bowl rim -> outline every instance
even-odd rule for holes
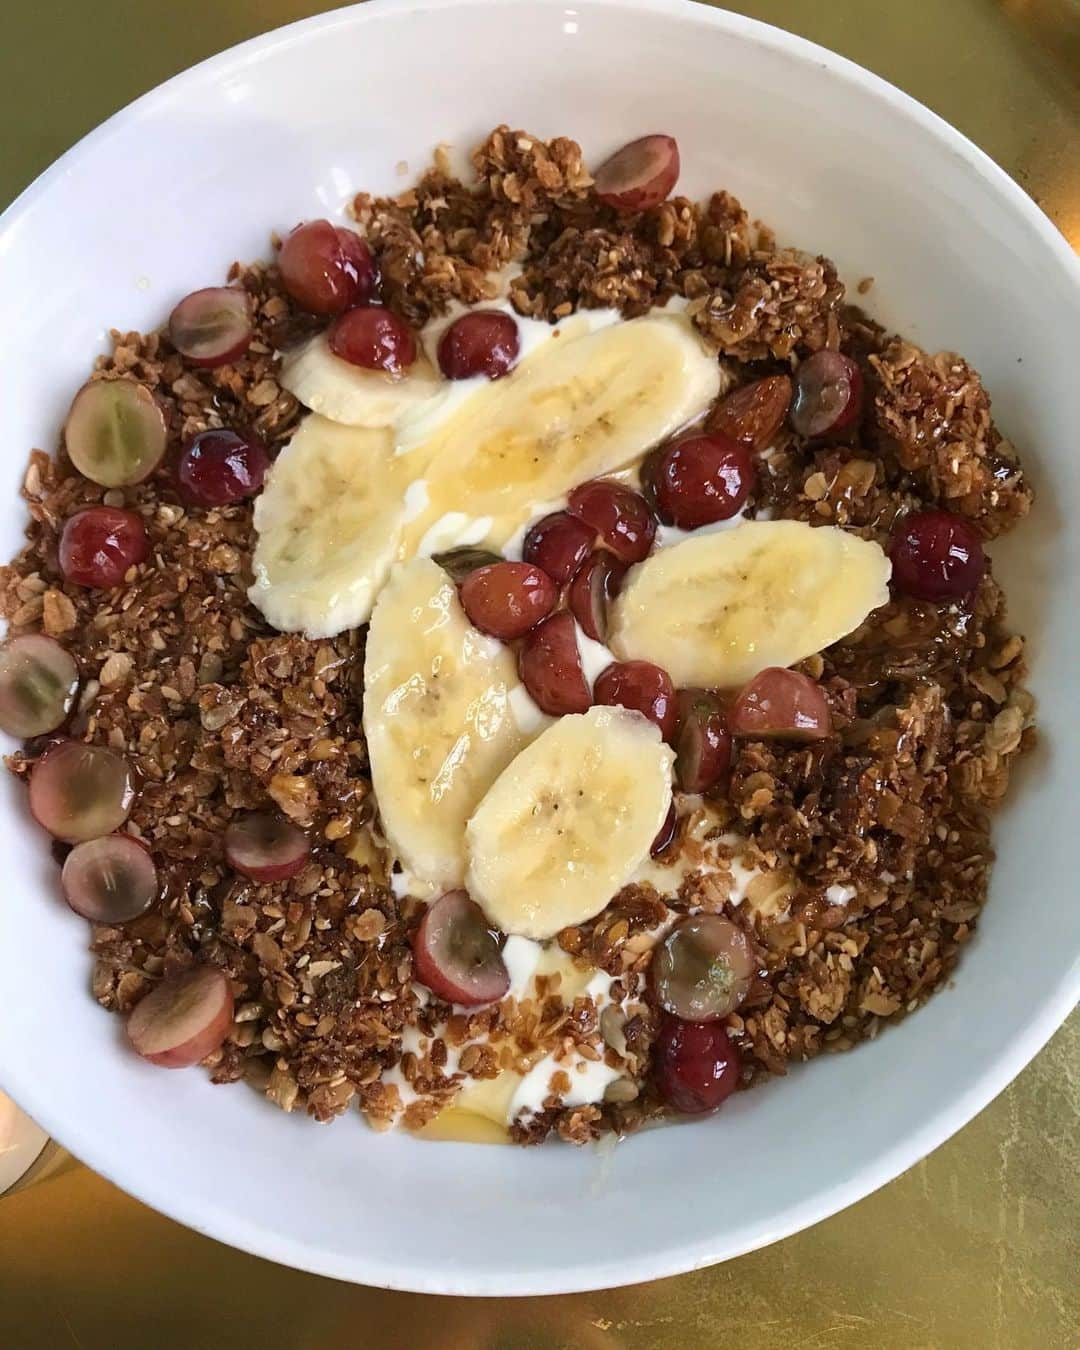
[[[570,1293],[617,1287],[684,1273],[752,1252],[818,1223],[877,1190],[937,1148],[987,1106],[1038,1053],[1080,1000],[1080,951],[1068,973],[1046,996],[1022,1031],[1007,1043],[993,1063],[959,1096],[949,1100],[913,1132],[854,1174],[732,1238],[670,1246],[615,1265],[596,1262],[578,1273],[542,1266],[512,1277],[384,1265],[370,1255],[332,1256],[249,1224],[242,1216],[189,1204],[185,1195],[144,1176],[133,1182],[93,1134],[82,1135],[78,1121],[57,1119],[35,1080],[4,1081],[36,1122],[107,1180],[166,1215],[207,1236],[263,1258],[316,1274],[389,1289],[430,1294],[521,1296]],[[881,77],[822,46],[770,24],[693,0],[584,0],[591,7],[650,12],[717,28],[742,42],[776,51],[804,64],[825,68],[829,75],[888,107],[890,113],[938,140],[990,186],[1006,208],[1021,217],[1073,285],[1080,302],[1080,259],[1050,218],[997,163],[950,123]],[[495,0],[367,0],[280,26],[230,47],[174,75],[116,112],[81,138],[27,186],[0,216],[0,241],[24,219],[79,156],[133,124],[180,88],[236,71],[305,34],[374,22],[389,14],[417,16],[454,7],[485,8]],[[500,6],[561,8],[567,0],[498,0]]]

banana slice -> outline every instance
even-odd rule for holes
[[[672,751],[662,743],[658,729],[637,713],[620,708],[598,706],[581,715],[564,716],[521,752],[492,786],[467,824],[467,887],[492,922],[507,933],[543,940],[600,912],[647,855],[670,806]]]
[[[409,524],[405,540],[419,541],[434,522],[465,503],[472,518],[491,518],[490,541],[499,546],[536,512],[536,504],[562,498],[577,483],[624,467],[704,411],[719,394],[720,371],[715,357],[707,352],[685,315],[672,313],[607,324],[593,331],[570,328],[538,349],[507,378],[478,386],[464,401],[445,404],[445,417],[422,417],[423,436],[406,422],[399,427],[398,445],[404,459],[422,462],[429,500],[428,509]]]
[[[407,869],[421,879],[448,887],[461,885],[465,871],[465,825],[480,799],[531,736],[519,726],[511,696],[519,682],[512,650],[472,628],[465,616],[452,581],[436,563],[424,557],[394,569],[373,611],[366,649],[364,721],[373,782],[386,838]]]
[[[493,1079],[468,1081],[447,1106],[417,1132],[417,1136],[423,1139],[472,1143],[509,1143],[509,1125],[513,1097],[523,1081],[523,1075],[512,1069],[504,1069]]]
[[[264,489],[254,506],[254,522],[258,537],[253,558],[255,581],[247,594],[271,625],[283,632],[301,631],[311,638],[330,636],[366,622],[396,553],[405,511],[404,497],[390,432],[342,426],[313,414],[307,417],[272,467]]]
[[[750,522],[725,532],[702,535],[660,550],[631,571],[613,609],[610,647],[622,659],[645,659],[664,666],[677,686],[733,687],[742,685],[767,666],[787,667],[829,646],[858,627],[872,610],[887,602],[891,566],[880,546],[833,526],[812,527],[796,521]]]
[[[350,363],[333,354],[328,345],[326,334],[320,334],[283,359],[279,383],[312,411],[343,425],[373,428],[390,427],[412,410],[429,400],[445,386],[425,357],[421,356],[402,378],[394,378],[383,372],[367,370]]]
[[[519,1084],[521,1076],[511,1070],[505,1070],[495,1079],[477,1083],[483,1090],[476,1092],[471,1088],[465,1090],[469,1095],[464,1106],[458,1105],[457,1098],[414,1134],[419,1138],[432,1141],[484,1144],[510,1144],[509,1131],[506,1124],[506,1115],[513,1092]],[[498,1084],[497,1088],[489,1089],[487,1083]]]

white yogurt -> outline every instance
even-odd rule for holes
[[[487,539],[493,525],[492,517],[472,517],[463,512],[454,511],[446,513],[433,523],[420,539],[417,549],[418,556],[427,557],[462,547],[479,545]],[[421,480],[416,486],[422,486],[426,490],[426,484]]]
[[[854,899],[857,893],[855,887],[838,884],[832,884],[825,890],[825,900],[832,905],[845,904]]]
[[[544,1100],[552,1095],[551,1082],[553,1074],[563,1071],[571,1081],[569,1091],[558,1094],[560,1105],[568,1107],[601,1102],[607,1086],[622,1075],[618,1069],[613,1069],[602,1060],[592,1061],[575,1056],[566,1058],[562,1063],[553,1054],[545,1057],[523,1078],[510,1100],[507,1115],[508,1124],[522,1114],[534,1114],[542,1111]]]
[[[579,623],[575,620],[575,637],[583,671],[587,684],[591,690],[600,673],[618,659],[607,646],[590,638],[584,631]]]
[[[667,548],[693,537],[726,531],[740,525],[746,519],[745,508],[730,518],[701,526],[694,530],[684,530],[678,527],[661,523],[657,526],[656,541],[658,548]],[[758,519],[762,518],[759,512]]]
[[[502,549],[502,553],[508,560],[521,561],[525,536],[535,523],[545,516],[566,509],[566,498],[534,504],[530,509],[530,516],[510,538]]]
[[[396,898],[401,899],[407,896],[429,901],[436,899],[445,888],[436,883],[423,880],[403,868],[402,870],[390,873],[390,887]]]
[[[584,996],[591,998],[600,1010],[607,1004],[613,1002],[611,990],[615,977],[603,970],[597,970],[583,990]]]
[[[430,504],[430,497],[426,480],[419,479],[410,483],[404,493],[404,519],[406,523],[419,517],[425,512]]]
[[[538,734],[554,719],[547,716],[534,701],[522,683],[511,689],[508,698],[510,710],[519,729],[524,735],[531,736]]]
[[[505,942],[502,953],[510,978],[508,995],[520,1001],[525,997],[534,979],[543,951],[541,944],[532,940],[512,934]]]

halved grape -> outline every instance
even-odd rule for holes
[[[449,326],[439,341],[437,355],[441,371],[448,379],[457,380],[483,375],[491,381],[507,375],[517,362],[520,349],[520,336],[517,322],[510,314],[491,310],[475,310],[460,317]]]
[[[660,522],[669,526],[673,524],[672,516],[665,510],[660,500],[660,476],[667,447],[660,446],[646,454],[639,466],[639,477],[640,491],[648,506]]]
[[[597,676],[594,687],[594,702],[601,705],[625,707],[640,712],[657,726],[665,740],[670,739],[675,730],[676,718],[675,692],[670,676],[661,668],[647,661],[636,660],[612,663]]]
[[[34,766],[30,777],[29,804],[33,817],[54,837],[70,843],[76,843],[110,834],[119,828],[127,818],[135,797],[128,764],[123,756],[109,749],[65,739],[50,746]]]
[[[664,201],[675,186],[680,172],[680,158],[677,142],[673,137],[662,134],[652,134],[633,141],[622,147],[599,167],[595,175],[595,192],[600,201],[622,211],[643,211]]]
[[[392,311],[376,305],[360,305],[341,315],[330,328],[328,338],[330,349],[338,357],[361,368],[382,371],[398,377],[417,360],[417,346],[415,337],[405,320]]]
[[[459,585],[475,570],[504,561],[500,555],[489,550],[468,546],[462,546],[455,549],[433,555],[433,560],[447,572],[455,583]]]
[[[234,287],[211,287],[195,291],[180,301],[171,313],[169,321],[169,338],[176,350],[192,364],[200,367],[211,368],[237,360],[247,351],[253,333],[250,298],[244,290]]]
[[[299,224],[282,243],[278,261],[285,289],[302,308],[314,313],[327,315],[338,314],[353,305],[366,302],[376,290],[377,267],[366,242],[352,230],[334,226],[326,219]]]
[[[428,908],[413,938],[414,972],[417,980],[445,1001],[471,1007],[492,1003],[504,997],[509,987],[509,974],[497,940],[479,906],[461,889],[444,894]]]
[[[185,447],[178,467],[178,478],[186,498],[196,505],[208,508],[236,503],[249,497],[261,490],[270,462],[266,449],[260,440],[251,433],[242,435],[230,429],[216,428],[197,433]]]
[[[461,585],[461,602],[469,619],[480,631],[506,641],[522,637],[551,612],[558,597],[556,585],[546,573],[536,566],[522,562],[503,561],[473,571]]]
[[[182,973],[167,977],[138,1003],[128,1018],[127,1033],[131,1045],[141,1057],[161,1067],[176,1069],[196,1065],[221,1046],[233,1025],[234,996],[228,977],[216,966],[200,965]]]
[[[101,505],[78,511],[65,522],[59,545],[58,560],[65,579],[78,585],[99,589],[111,589],[121,584],[130,568],[143,562],[149,556],[150,546],[144,522],[136,513],[118,508]]]
[[[985,570],[985,558],[979,534],[970,521],[942,509],[912,512],[894,525],[889,544],[889,553],[893,568],[893,581],[900,592],[922,600],[937,601],[960,598],[976,590]]]
[[[163,457],[166,448],[167,430],[164,412],[148,388],[130,380],[91,380],[79,390],[71,405],[65,425],[65,443],[68,455],[77,471],[90,480],[105,487],[119,487],[142,482],[153,472]]]
[[[568,582],[583,563],[593,544],[595,531],[578,518],[565,511],[560,511],[545,516],[530,527],[523,540],[523,557],[525,561],[538,566],[560,584]]]
[[[63,723],[71,709],[78,684],[76,664],[70,654],[52,638],[38,634],[29,634],[12,639],[0,647],[0,727],[10,735],[24,739],[54,731]]]
[[[704,690],[682,690],[678,695],[679,727],[675,742],[676,753],[675,772],[680,787],[687,793],[703,793],[714,787],[726,777],[730,766],[731,738],[728,732],[724,708],[716,696]]]
[[[661,856],[674,842],[678,833],[678,814],[673,800],[670,805],[665,819],[650,848],[650,856],[655,859]]]
[[[586,634],[595,641],[606,642],[610,621],[609,609],[610,601],[617,595],[628,569],[626,564],[619,562],[607,549],[598,549],[589,555],[573,577],[567,592],[567,604]]]
[[[590,690],[583,669],[573,616],[562,610],[545,619],[524,638],[519,658],[519,667],[522,680],[531,696],[544,713],[554,716],[587,712],[591,703]]]
[[[92,922],[111,925],[130,921],[149,909],[159,895],[158,873],[149,850],[129,834],[114,834],[78,843],[68,855],[62,870],[61,883],[66,901],[74,911]]]
[[[794,396],[790,410],[790,424],[800,435],[810,438],[836,433],[850,426],[860,414],[863,378],[859,366],[853,359],[839,352],[823,349],[804,360],[796,371]]]
[[[250,812],[231,822],[225,833],[224,849],[227,862],[238,872],[259,883],[268,883],[287,879],[297,874],[307,862],[310,852],[310,843],[305,833],[287,820],[270,812]]]
[[[665,1010],[688,1021],[705,1022],[724,1018],[737,1009],[746,997],[757,970],[752,944],[744,931],[725,917],[714,914],[700,914],[682,920],[665,938],[652,957],[651,976],[658,1001]]]
[[[771,666],[760,672],[740,692],[730,710],[729,727],[732,735],[755,739],[782,739],[809,741],[825,738],[832,733],[831,712],[823,691],[817,683],[801,672]]]
[[[597,479],[580,485],[572,490],[568,499],[568,511],[596,530],[603,542],[622,562],[630,564],[642,561],[650,551],[656,535],[656,520],[645,498],[625,485],[613,480]]]
[[[653,1046],[653,1069],[655,1081],[663,1099],[673,1110],[687,1114],[701,1114],[716,1110],[738,1086],[741,1069],[740,1056],[720,1022],[687,1022],[667,1012],[661,1012],[657,1037]]]
[[[655,471],[654,485],[661,516],[683,529],[691,530],[735,516],[745,503],[756,481],[753,462],[746,446],[717,433],[703,434],[691,433],[674,442],[665,449]]]

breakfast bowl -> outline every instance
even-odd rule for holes
[[[1037,500],[1030,518],[992,548],[995,575],[1008,589],[1011,622],[1026,636],[1041,737],[1016,774],[1015,790],[995,823],[996,860],[987,909],[950,986],[871,1043],[794,1067],[786,1078],[730,1098],[721,1113],[597,1146],[514,1149],[374,1132],[353,1112],[327,1127],[269,1108],[254,1092],[217,1090],[201,1073],[165,1073],[136,1057],[90,995],[86,928],[58,901],[54,860],[29,820],[21,784],[7,784],[0,841],[10,883],[1,938],[9,1006],[0,1024],[0,1085],[67,1149],[138,1198],[199,1231],[269,1259],[337,1278],[420,1292],[483,1295],[551,1294],[640,1282],[725,1260],[803,1229],[882,1185],[958,1130],[1016,1075],[1068,1014],[1080,986],[1080,912],[1071,902],[1071,769],[1079,747],[1068,677],[1076,662],[1080,556],[1067,516],[1080,474],[1072,451],[1072,354],[1080,276],[1069,248],[1026,195],[963,137],[893,88],[831,53],[742,17],[675,0],[399,0],[373,2],[269,33],[174,79],[112,119],[63,158],[9,209],[0,228],[0,273],[11,311],[24,317],[0,338],[10,397],[2,522],[9,556],[19,549],[26,513],[18,492],[30,447],[52,448],[93,354],[106,350],[108,329],[152,331],[184,294],[222,279],[232,260],[266,257],[269,235],[321,214],[342,222],[355,192],[400,193],[443,144],[466,151],[501,121],[542,137],[573,136],[595,164],[630,137],[663,131],[679,140],[682,193],[695,198],[723,186],[784,240],[832,258],[850,285],[871,277],[874,318],[927,349],[964,352],[993,394],[995,421],[1019,449]]]

